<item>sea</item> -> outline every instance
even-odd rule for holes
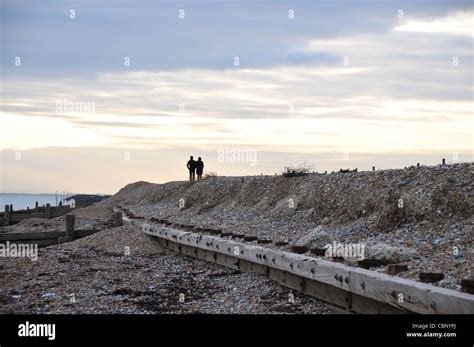
[[[5,205],[13,204],[13,211],[18,210],[25,209],[28,207],[31,209],[35,207],[35,202],[38,201],[40,207],[48,203],[52,206],[57,206],[62,197],[65,197],[58,194],[36,194],[14,193],[0,193],[0,212],[5,212]]]

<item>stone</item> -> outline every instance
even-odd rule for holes
[[[376,260],[385,263],[397,263],[406,262],[418,257],[418,252],[412,248],[401,246],[393,246],[389,244],[382,242],[373,242],[366,245],[365,250],[365,259],[371,259]]]
[[[404,264],[388,264],[387,267],[387,273],[391,275],[395,275],[401,272],[409,270],[408,269],[408,265]]]
[[[338,239],[335,230],[329,228],[321,225],[310,231],[305,235],[297,240],[292,247],[292,250],[304,250],[302,249],[311,250],[315,250],[325,249],[326,245],[330,244],[334,241],[338,241]]]

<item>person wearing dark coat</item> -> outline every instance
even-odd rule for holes
[[[189,179],[191,182],[195,180],[195,178],[196,162],[193,158],[193,156],[190,156],[190,160],[187,163],[187,167],[189,171]]]
[[[196,170],[197,176],[198,181],[202,180],[203,169],[204,167],[204,163],[201,158],[200,156],[196,162]]]

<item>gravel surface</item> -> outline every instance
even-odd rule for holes
[[[178,254],[162,248],[156,241],[140,232],[134,231],[126,227],[105,230],[73,242],[41,249],[37,261],[21,258],[0,258],[0,313],[61,313],[72,314],[79,313],[106,314],[115,313],[130,314],[134,313],[153,314],[158,313],[169,314],[194,313],[217,314],[275,314],[279,313],[298,314],[322,314],[331,312],[324,304],[312,298],[281,286],[260,274],[243,273]]]
[[[307,239],[312,243],[333,238],[344,244],[358,243],[367,246],[367,255],[381,257],[382,263],[369,265],[373,271],[387,272],[389,264],[404,263],[408,268],[395,276],[418,280],[420,272],[442,272],[445,278],[432,284],[459,290],[461,278],[473,278],[474,248],[474,163],[463,163],[432,167],[413,167],[401,170],[341,173],[290,178],[278,176],[214,177],[193,184],[186,182],[171,182],[164,184],[137,182],[126,186],[115,195],[89,207],[73,211],[78,229],[110,228],[112,221],[112,206],[118,206],[135,216],[173,224],[174,228],[213,234],[212,228],[228,235],[213,235],[288,251],[296,251],[296,246]],[[243,273],[171,252],[140,232],[123,227],[108,229],[73,242],[41,249],[38,261],[19,258],[0,258],[0,312],[5,313],[329,313],[329,309],[318,301],[281,286],[262,275]],[[49,220],[31,219],[5,228],[0,232],[63,230],[65,216]],[[342,261],[351,266],[363,266],[352,259],[324,258],[329,260]],[[325,257],[311,253],[311,249],[302,251],[316,257]]]
[[[277,176],[215,177],[193,184],[186,182],[173,182],[162,184],[139,182],[128,185],[113,197],[98,204],[102,206],[119,205],[128,208],[135,216],[168,220],[179,226],[180,224],[219,229],[237,236],[245,235],[249,239],[256,238],[269,247],[292,251],[292,246],[302,237],[320,225],[330,229],[343,244],[362,243],[368,246],[375,243],[383,243],[406,250],[407,256],[403,263],[408,265],[408,271],[400,272],[397,276],[418,280],[419,272],[441,272],[446,276],[443,280],[432,284],[459,290],[461,278],[473,278],[474,248],[474,163],[463,163],[451,165],[425,166],[394,170],[325,174],[312,174],[304,177],[290,178]],[[387,263],[371,267],[376,271],[383,272],[387,271]]]

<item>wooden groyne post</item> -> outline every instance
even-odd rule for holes
[[[73,241],[75,238],[74,228],[75,222],[75,215],[66,215],[66,240],[69,241]]]
[[[51,207],[49,203],[47,203],[46,206],[45,217],[46,219],[50,219],[51,217]]]
[[[5,226],[11,225],[10,224],[10,207],[9,205],[5,205]]]
[[[35,203],[35,213],[39,213],[39,205],[37,200]]]
[[[115,213],[114,214],[114,227],[118,227],[123,226],[122,212],[117,212]]]

